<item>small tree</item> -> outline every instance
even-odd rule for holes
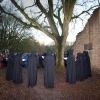
[[[1,50],[5,49],[3,50],[7,49],[15,51],[15,50],[19,49],[21,43],[23,39],[27,38],[27,36],[30,36],[29,33],[25,34],[27,32],[25,31],[30,29],[29,28],[27,29],[22,25],[12,17],[7,15],[4,15],[3,18],[1,27],[0,32],[0,48]]]

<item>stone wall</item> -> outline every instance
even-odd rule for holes
[[[98,68],[100,71],[100,8],[99,8],[95,10],[90,18],[87,23],[83,31],[82,31],[77,35],[75,43],[74,42],[72,49],[73,47],[75,56],[77,55],[77,52],[83,52],[84,50],[84,44],[88,44],[91,43],[92,45],[92,50],[88,50],[90,56],[92,68]]]

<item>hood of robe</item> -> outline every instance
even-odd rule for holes
[[[77,59],[83,55],[81,53],[77,53]]]
[[[52,52],[51,51],[47,51],[47,55],[52,55]]]
[[[9,56],[14,57],[14,53],[12,51],[11,53],[10,51]]]
[[[69,55],[72,55],[73,54],[73,50],[69,50]]]
[[[32,51],[30,56],[36,56],[35,52],[33,51]]]

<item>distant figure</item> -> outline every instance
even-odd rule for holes
[[[64,65],[66,69],[67,66],[67,60],[69,53],[68,51],[64,53]]]
[[[54,55],[52,55],[51,51],[48,51],[46,56],[45,56],[43,61],[44,71],[44,84],[46,88],[54,88],[54,69],[55,63],[55,59]]]
[[[28,58],[30,55],[31,54],[27,53],[25,54],[24,54],[22,58],[23,58],[23,60],[24,66],[22,67],[27,67]]]
[[[77,64],[75,64],[76,66],[76,80],[79,81],[83,81],[84,79],[84,70],[83,61],[82,54],[81,53],[77,53],[77,59],[75,63]]]
[[[75,58],[73,54],[73,50],[69,50],[69,55],[67,61],[66,75],[66,82],[70,83],[71,84],[75,84],[76,82],[76,71],[75,62]]]
[[[37,68],[39,64],[38,59],[35,53],[33,51],[28,59],[28,63],[27,67],[28,73],[28,86],[31,86],[32,87],[36,85],[37,83]]]
[[[41,52],[38,56],[39,56],[39,67],[37,68],[42,67],[43,67],[43,63],[42,62],[43,60]],[[43,57],[44,57],[44,56],[43,55]]]
[[[43,62],[44,58],[47,54],[48,53],[44,52],[42,54],[42,67],[44,68]]]
[[[22,64],[23,66],[22,57],[22,53],[18,53],[15,57],[14,66],[13,74],[13,78],[12,79],[13,83],[22,83],[23,82],[22,71]]]
[[[6,80],[8,80],[8,81],[12,80],[13,73],[14,63],[14,53],[10,53],[8,58],[7,69],[6,76]]]

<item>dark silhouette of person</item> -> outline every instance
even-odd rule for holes
[[[51,51],[47,51],[47,55],[45,56],[43,61],[44,71],[44,84],[46,88],[54,88],[54,69],[55,63],[55,59],[54,55],[52,55]]]
[[[15,57],[14,64],[13,77],[12,79],[13,83],[22,83],[23,82],[22,71],[22,66],[24,63],[22,61],[22,57],[23,53],[22,52],[18,53]]]
[[[84,70],[83,61],[82,54],[81,53],[77,53],[77,59],[75,63],[77,64],[75,64],[76,68],[76,80],[79,81],[83,81],[84,79]]]
[[[10,52],[9,54],[7,66],[6,76],[6,80],[10,81],[11,80],[12,80],[13,73],[14,63],[14,53]]]
[[[88,67],[86,57],[85,55],[85,52],[83,52],[82,55],[83,62],[84,70],[84,79],[87,79],[88,77],[88,68],[87,65]]]
[[[31,86],[32,87],[36,85],[37,83],[37,68],[39,64],[38,58],[37,57],[34,51],[32,51],[31,54],[28,59],[27,71],[28,73],[28,86]]]
[[[91,73],[91,67],[90,58],[88,52],[89,51],[83,51],[84,55],[85,54],[87,65],[87,77],[91,77],[92,76]]]
[[[71,84],[75,84],[76,82],[76,71],[75,62],[75,58],[73,54],[73,50],[69,50],[69,55],[67,61],[66,75],[66,82],[70,83]]]

